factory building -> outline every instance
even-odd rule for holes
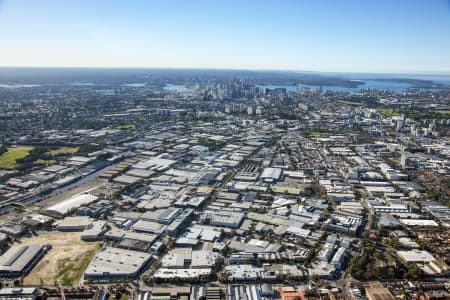
[[[0,289],[0,299],[5,300],[12,299],[10,300],[15,300],[19,299],[24,300],[34,300],[39,299],[39,293],[38,288],[34,287],[7,287],[9,288],[4,288]]]
[[[94,257],[85,271],[84,276],[85,280],[102,281],[115,281],[135,278],[151,263],[151,254],[112,247],[106,247],[99,250]]]
[[[0,258],[0,277],[7,278],[19,278],[25,276],[37,263],[45,254],[51,247],[50,245],[17,245],[13,246],[3,254]]]
[[[59,218],[61,218],[66,215],[70,212],[82,206],[93,202],[97,200],[99,198],[95,196],[87,194],[83,194],[76,196],[58,203],[47,208],[46,213],[52,216]]]

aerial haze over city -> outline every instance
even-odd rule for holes
[[[0,0],[0,299],[240,300],[367,299],[450,299],[450,1],[429,1],[281,0],[241,1],[171,0],[165,1]]]

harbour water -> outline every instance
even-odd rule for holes
[[[295,91],[300,88],[304,88],[317,89],[322,88],[323,90],[327,90],[335,92],[340,92],[357,93],[361,91],[361,89],[366,89],[385,90],[394,91],[398,93],[401,93],[410,88],[414,88],[414,84],[399,82],[394,82],[386,80],[381,81],[377,80],[369,80],[351,79],[362,83],[356,87],[348,87],[320,85],[305,85],[301,84],[297,85],[257,85],[258,87],[263,88],[275,89],[278,88],[284,88],[288,91]],[[450,84],[450,80],[447,82],[444,77],[441,81],[433,81],[437,83]]]
[[[0,88],[25,88],[38,87],[42,85],[37,84],[0,84]]]

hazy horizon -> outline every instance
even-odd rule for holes
[[[190,70],[199,71],[208,71],[251,72],[280,72],[305,74],[337,76],[340,75],[352,74],[357,75],[386,75],[401,76],[405,75],[412,76],[443,76],[445,77],[450,76],[450,72],[437,72],[429,71],[407,72],[386,72],[378,71],[380,72],[352,71],[331,71],[311,70],[267,69],[250,69],[238,68],[190,67],[148,67],[144,66],[140,67],[136,67],[122,66],[118,67],[104,66],[0,66],[0,70],[11,69],[19,69],[23,70],[25,69],[36,70],[55,69],[62,70],[66,69],[71,70],[71,69],[78,70],[121,70],[171,70],[182,70],[186,71]]]
[[[2,43],[0,50],[0,67],[83,68],[150,68],[244,70],[355,73],[450,74],[450,2],[445,0],[427,1],[358,1],[354,0],[338,1],[276,1],[272,0],[256,1],[208,1],[202,0],[186,2],[179,0],[157,1],[108,1],[2,0],[0,4],[0,36]]]

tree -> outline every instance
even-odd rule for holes
[[[315,274],[311,276],[311,281],[316,282],[318,282],[320,279],[319,275]]]
[[[6,152],[8,151],[8,149],[6,145],[2,144],[1,146],[0,144],[0,155],[1,155]]]
[[[408,270],[406,274],[406,278],[411,279],[416,279],[422,276],[423,271],[415,264],[414,264],[407,266]]]
[[[387,272],[388,278],[396,278],[396,272],[394,268],[392,267],[388,267]]]
[[[390,247],[394,248],[395,249],[399,249],[400,247],[400,243],[398,239],[397,238],[394,238],[390,239],[389,243],[388,243]]]

